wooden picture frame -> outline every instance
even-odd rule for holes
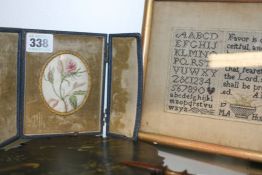
[[[155,39],[155,36],[159,37],[156,32],[163,32],[161,26],[164,23],[157,14],[169,15],[167,19],[175,21],[185,17],[181,16],[173,16],[169,13],[174,6],[173,4],[179,3],[181,5],[179,9],[174,9],[171,11],[178,11],[175,15],[182,11],[183,4],[191,4],[190,8],[195,7],[199,11],[201,10],[200,6],[206,3],[208,7],[210,7],[215,4],[214,10],[208,11],[203,10],[199,16],[196,12],[192,13],[199,18],[203,17],[203,14],[210,17],[210,12],[214,13],[214,20],[217,20],[221,28],[231,28],[231,25],[229,21],[224,23],[218,20],[219,13],[218,7],[222,13],[224,7],[230,6],[227,10],[232,12],[222,15],[223,17],[229,14],[237,15],[232,17],[228,15],[227,17],[232,20],[239,19],[238,15],[242,12],[237,12],[240,8],[246,14],[246,18],[242,21],[249,19],[249,14],[260,16],[255,10],[262,9],[262,0],[219,0],[221,1],[209,0],[204,1],[199,0],[195,1],[185,0],[146,0],[145,7],[142,39],[143,43],[144,82],[143,106],[141,128],[139,134],[139,139],[150,142],[156,142],[160,144],[166,145],[199,151],[235,157],[255,161],[262,162],[262,147],[258,145],[257,149],[252,149],[241,147],[240,140],[239,142],[235,140],[240,146],[239,147],[234,144],[230,145],[229,142],[223,141],[222,133],[218,134],[215,132],[214,137],[222,137],[216,140],[210,141],[207,139],[200,139],[189,136],[183,137],[184,133],[175,135],[174,131],[180,130],[179,129],[171,129],[170,132],[162,130],[165,127],[171,126],[170,122],[175,121],[170,116],[166,122],[161,115],[150,116],[149,110],[152,110],[152,113],[157,113],[155,107],[158,96],[154,97],[154,99],[148,98],[148,94],[152,93],[156,94],[156,91],[154,91],[148,87],[147,82],[152,81],[152,76],[148,76],[154,71],[150,67],[156,61],[152,61],[152,55],[156,53],[151,53],[154,42],[160,42],[159,38]],[[256,26],[251,26],[250,32],[258,31],[262,31],[262,25],[258,25]],[[192,133],[194,132],[192,128],[185,126],[180,132],[187,131]],[[249,27],[240,27],[246,25],[239,25],[240,31],[249,31]],[[261,143],[261,137],[256,133],[254,133],[257,139],[257,144]],[[220,122],[224,122],[220,120],[214,121],[214,119],[201,118],[201,120]],[[165,6],[165,2],[168,9],[164,11],[158,8]],[[178,119],[177,121],[182,121],[182,124],[187,124],[186,120]],[[262,125],[254,125],[259,129],[258,132],[262,129]],[[162,59],[168,60],[170,58],[163,58],[163,55],[159,54],[158,56]],[[158,71],[162,70],[161,64],[157,66]],[[208,20],[202,19],[202,23],[208,23]],[[161,52],[161,46],[160,48],[155,45],[158,49],[157,53]],[[198,25],[189,27],[198,29]],[[156,127],[156,125],[167,125],[162,127]],[[240,122],[235,125],[246,125]],[[170,46],[170,43],[168,43],[162,47]],[[192,24],[200,24],[201,18],[198,22]],[[238,7],[236,11],[233,10],[235,6]],[[252,9],[253,9],[252,13],[246,13]],[[232,24],[233,28],[238,25]],[[187,15],[186,20],[191,16]],[[182,26],[189,26],[183,23]],[[150,99],[153,105],[149,104]],[[174,127],[176,127],[176,123],[173,123]],[[163,109],[162,105],[159,109]],[[231,141],[235,142],[231,137]],[[208,26],[214,27],[210,24]],[[189,11],[185,11],[186,14]],[[161,33],[164,35],[167,33]],[[153,124],[156,118],[155,124]],[[198,4],[197,7],[194,5]],[[225,138],[230,138],[230,136]],[[212,138],[212,130],[211,133]]]

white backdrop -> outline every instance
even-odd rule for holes
[[[74,31],[100,33],[116,33],[141,32],[144,6],[144,0],[0,0],[1,4],[0,9],[0,27],[12,27],[25,28],[42,29],[55,30]]]

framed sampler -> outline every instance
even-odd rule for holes
[[[233,0],[214,1],[162,0],[146,0],[143,32],[144,82],[143,105],[141,127],[139,135],[140,139],[161,144],[217,154],[221,154],[256,161],[262,161],[262,140],[261,136],[262,130],[262,75],[262,25],[261,21],[262,1],[258,0],[241,1]]]

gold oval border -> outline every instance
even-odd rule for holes
[[[70,51],[60,51],[50,56],[47,61],[44,65],[41,71],[39,79],[39,88],[41,99],[42,99],[45,106],[52,112],[59,115],[66,116],[70,115],[80,110],[86,103],[88,97],[89,97],[91,90],[91,84],[92,80],[91,75],[89,71],[89,67],[85,60],[80,54]],[[88,76],[88,85],[87,89],[88,91],[84,99],[81,104],[81,105],[78,106],[78,108],[70,112],[59,112],[50,107],[47,103],[43,95],[42,86],[42,80],[44,73],[45,70],[47,66],[52,60],[60,55],[64,55],[62,54],[70,54],[80,59],[84,65],[86,69]]]

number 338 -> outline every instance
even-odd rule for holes
[[[30,41],[30,47],[48,47],[48,40],[46,39],[35,38],[31,38]]]

